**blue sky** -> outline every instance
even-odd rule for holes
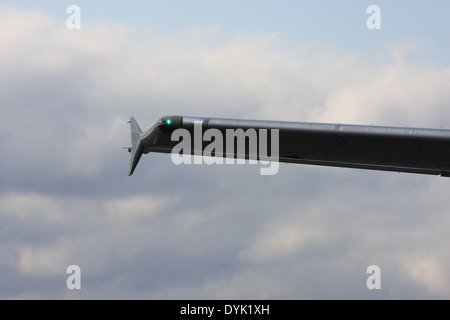
[[[193,27],[206,28],[217,27],[223,35],[232,35],[242,31],[252,34],[265,33],[279,34],[286,40],[304,44],[311,43],[326,43],[343,48],[360,50],[367,54],[376,53],[383,43],[397,41],[418,41],[425,49],[416,58],[448,64],[450,53],[450,40],[448,36],[448,16],[450,12],[450,4],[446,1],[371,1],[297,1],[218,1],[141,1],[47,1],[43,2],[15,1],[14,6],[26,9],[35,9],[44,11],[57,19],[66,19],[67,15],[65,11],[68,5],[76,4],[82,9],[82,22],[99,22],[122,23],[139,28],[153,28],[162,34],[176,32]],[[366,20],[371,15],[366,13],[367,7],[373,4],[378,5],[381,10],[382,30],[370,31],[366,28]]]
[[[450,4],[444,1],[381,1],[373,2],[351,1],[145,1],[0,1],[0,97],[1,105],[0,132],[3,160],[0,164],[0,299],[58,299],[192,299],[448,299],[450,295],[450,256],[447,246],[450,223],[448,204],[449,179],[430,176],[283,164],[276,176],[259,176],[259,167],[248,165],[173,165],[168,155],[152,154],[143,156],[133,176],[128,177],[129,155],[122,147],[130,144],[128,119],[134,115],[143,130],[164,114],[236,118],[449,128],[450,108],[449,22]],[[71,290],[66,288],[66,267],[76,263],[82,271],[82,290]],[[381,269],[382,290],[367,290],[367,267],[376,263]],[[67,5],[78,4],[81,10],[81,30],[66,29]],[[368,30],[366,8],[373,3],[381,8],[381,30]]]

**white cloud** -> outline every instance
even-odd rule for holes
[[[283,224],[275,225],[269,225],[262,228],[261,235],[251,243],[249,247],[240,252],[239,256],[242,260],[256,263],[267,262],[272,260],[281,259],[297,254],[299,250],[307,247],[312,244],[323,241],[320,228],[311,227],[305,226],[297,221],[293,220]]]
[[[431,255],[424,255],[413,261],[409,261],[405,268],[408,273],[413,280],[423,285],[429,292],[442,294],[443,292],[446,296],[450,296],[449,284],[449,280],[447,276],[446,269],[440,261],[435,256]]]
[[[95,274],[103,271],[108,265],[108,259],[114,258],[116,249],[120,251],[123,259],[132,256],[146,245],[145,240],[151,240],[154,236],[148,233],[151,229],[144,227],[155,219],[155,215],[165,206],[172,206],[176,201],[172,199],[148,196],[133,196],[125,198],[88,199],[55,197],[32,194],[14,194],[3,195],[0,199],[0,208],[1,216],[8,219],[12,228],[20,232],[31,230],[50,233],[51,240],[39,242],[27,241],[25,237],[20,244],[13,244],[8,247],[4,245],[6,260],[1,259],[9,266],[15,265],[20,273],[34,277],[56,277],[69,265],[77,263],[89,267],[90,272]],[[133,247],[136,242],[130,237],[134,234],[136,238],[143,240],[139,246]],[[100,253],[104,256],[99,258]]]

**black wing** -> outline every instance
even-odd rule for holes
[[[137,150],[132,150],[134,157],[140,157],[142,153],[157,152],[171,153],[174,147],[180,141],[171,141],[172,132],[179,128],[185,128],[193,137],[195,124],[201,124],[202,135],[207,129],[218,129],[226,138],[226,130],[244,130],[253,129],[258,133],[263,129],[270,131],[276,129],[279,134],[279,162],[379,170],[450,176],[450,130],[438,129],[410,128],[337,124],[248,120],[192,117],[178,116],[166,116],[156,121],[152,127],[141,135],[139,146],[134,142]],[[252,155],[248,145],[244,154],[239,154],[236,149],[232,152],[224,152],[222,156],[227,157],[248,158]],[[136,166],[138,161],[131,159],[130,176]],[[202,149],[210,142],[202,141]],[[185,152],[193,154],[195,149],[193,145],[190,152]],[[134,117],[131,122],[135,123]]]

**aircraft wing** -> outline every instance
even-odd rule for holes
[[[132,146],[128,148],[132,154],[129,175],[132,174],[142,154],[153,152],[171,153],[174,147],[179,143],[178,139],[172,142],[172,133],[177,129],[185,129],[193,138],[191,151],[184,149],[183,153],[194,154],[201,154],[204,149],[211,141],[201,141],[201,150],[193,145],[199,139],[199,135],[194,128],[201,128],[200,139],[207,130],[214,129],[226,138],[226,131],[242,129],[244,132],[250,129],[256,131],[258,140],[262,129],[270,133],[274,130],[278,131],[278,162],[354,168],[402,172],[450,176],[450,130],[442,129],[395,127],[339,124],[251,120],[174,116],[167,116],[159,119],[145,132],[141,131],[135,119],[131,117]],[[217,154],[224,157],[247,158],[254,156],[261,159],[258,154],[252,155],[251,147],[247,146],[244,154],[235,148],[233,152],[225,152]]]

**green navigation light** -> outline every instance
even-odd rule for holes
[[[171,119],[167,119],[166,122],[167,125],[171,125],[172,122]]]

